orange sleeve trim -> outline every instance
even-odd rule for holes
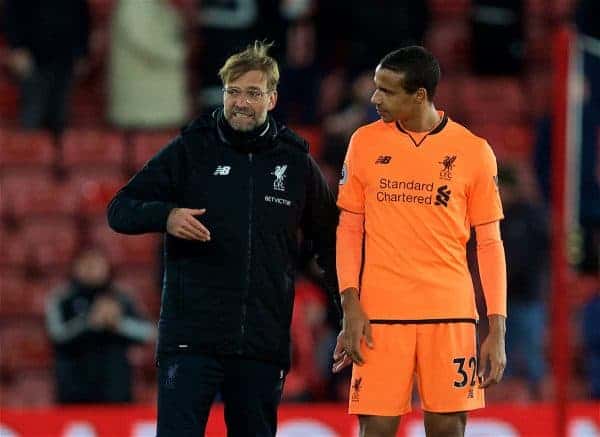
[[[495,314],[501,315],[506,317],[507,313],[507,285],[506,264],[504,248],[500,235],[499,222],[495,221],[487,224],[476,227],[477,249],[477,255],[479,267],[479,271],[486,303],[488,315]]]
[[[337,230],[336,249],[336,265],[340,292],[351,287],[359,289],[359,279],[362,262],[362,249],[364,234],[364,215],[342,210],[340,214]]]

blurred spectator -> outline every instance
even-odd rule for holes
[[[351,135],[358,127],[369,122],[377,120],[379,118],[370,100],[374,90],[373,77],[374,72],[371,70],[365,70],[356,76],[351,82],[349,87],[347,100],[341,109],[337,112],[326,117],[323,124],[326,146],[323,156],[323,160],[329,165],[336,169],[336,174],[339,175],[346,152],[346,148]]]
[[[68,115],[69,99],[73,82],[76,77],[81,76],[86,69],[90,23],[87,0],[5,0],[4,8],[6,36],[10,49],[8,59],[8,66],[20,84],[21,102],[21,123],[23,128],[30,129],[47,128],[59,133],[64,129]]]
[[[310,0],[295,1],[291,0],[201,0],[199,11],[199,29],[201,45],[199,60],[201,85],[199,100],[199,107],[202,112],[210,112],[222,104],[222,84],[216,73],[230,55],[244,48],[253,40],[266,40],[275,44],[271,55],[276,59],[281,59],[285,45],[285,37],[287,20],[296,19],[306,13],[310,4]]]
[[[518,376],[526,378],[533,396],[539,396],[540,384],[546,372],[544,349],[546,326],[546,314],[545,295],[548,273],[547,259],[549,235],[546,212],[527,191],[528,180],[521,173],[526,169],[506,165],[499,168],[499,177],[505,217],[501,222],[501,229],[506,253],[508,294],[508,323],[506,341],[508,362],[505,376]]]
[[[152,324],[140,318],[133,302],[113,285],[109,263],[103,252],[95,248],[87,248],[80,253],[73,265],[72,277],[68,283],[54,292],[49,299],[46,312],[47,329],[55,347],[55,364],[57,400],[61,403],[97,403],[128,402],[132,400],[132,390],[131,370],[127,355],[128,345],[150,341],[155,336]]]
[[[321,75],[316,56],[316,37],[314,25],[309,21],[304,20],[293,24],[288,28],[286,44],[286,55],[281,74],[282,79],[279,89],[278,105],[275,113],[288,124],[295,124],[308,125],[315,124],[318,120],[318,113],[317,109],[319,96],[319,87]]]
[[[327,363],[326,367],[327,373],[323,374],[318,367],[317,357],[320,343],[323,339],[323,335],[327,330],[326,320],[327,316],[327,303],[325,293],[313,283],[303,278],[297,281],[291,327],[292,349],[292,364],[284,385],[283,400],[288,401],[312,401],[317,400],[323,395],[325,376],[329,376],[330,368],[329,358],[332,352],[327,350]]]
[[[109,120],[120,127],[145,128],[167,128],[180,126],[188,116],[186,81],[186,50],[184,34],[184,22],[181,12],[172,0],[119,0],[112,16],[110,42],[109,85]]]
[[[584,77],[584,95],[581,114],[581,178],[579,182],[581,187],[581,196],[579,200],[580,212],[580,220],[583,237],[583,255],[579,266],[581,271],[597,275],[600,270],[600,102],[600,53],[598,49],[600,45],[600,5],[599,1],[579,0],[577,8],[576,23],[579,34]]]
[[[576,22],[578,30],[581,34],[592,37],[596,39],[600,39],[600,3],[596,0],[578,0],[576,8]]]
[[[471,19],[471,41],[474,71],[478,74],[490,74],[494,75],[511,74],[517,74],[522,72],[524,62],[524,0],[473,0]]]
[[[600,322],[600,289],[598,289],[595,295],[584,306],[582,310],[583,314],[582,323],[582,336],[584,351],[584,360],[590,389],[591,399],[600,400]]]

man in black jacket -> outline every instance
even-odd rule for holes
[[[64,129],[68,118],[69,100],[74,80],[86,70],[90,28],[90,12],[87,0],[60,0],[56,1],[38,0],[5,0],[3,22],[9,49],[6,63],[20,84],[21,104],[20,116],[21,126],[26,129],[39,129],[46,128],[58,133]]]
[[[146,164],[114,198],[107,209],[110,226],[120,233],[165,232],[165,271],[158,339],[159,390],[158,403],[158,437],[203,434],[211,405],[217,392],[221,392],[225,405],[225,418],[230,436],[275,436],[277,412],[286,371],[289,367],[290,331],[299,230],[317,255],[329,290],[337,298],[335,271],[335,231],[338,215],[334,199],[321,173],[308,152],[308,143],[268,115],[277,102],[278,65],[267,53],[269,46],[257,43],[230,57],[219,72],[224,85],[224,108],[193,122],[175,139]]]
[[[58,402],[66,404],[93,403],[123,403],[132,401],[132,373],[128,355],[129,346],[149,342],[155,338],[155,328],[150,322],[141,317],[134,301],[114,283],[110,263],[105,253],[98,247],[84,247],[74,261],[70,280],[53,291],[48,300],[46,308],[46,323],[49,336],[54,346],[56,394]]]

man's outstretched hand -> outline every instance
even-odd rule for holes
[[[188,240],[196,240],[205,242],[210,241],[210,232],[195,216],[203,215],[206,211],[205,209],[174,208],[170,213],[167,220],[166,230],[170,234],[176,237]]]

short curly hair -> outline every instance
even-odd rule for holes
[[[421,46],[407,46],[389,53],[380,61],[380,68],[388,69],[404,75],[402,86],[407,93],[413,94],[420,88],[426,89],[429,101],[433,101],[438,83],[441,75],[440,68],[438,61],[428,50]]]

